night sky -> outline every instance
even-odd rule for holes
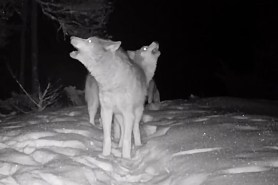
[[[228,1],[174,1],[148,0],[137,1],[117,0],[108,25],[108,32],[114,41],[121,40],[123,49],[132,50],[140,49],[143,45],[148,45],[153,41],[159,41],[161,54],[154,79],[160,91],[162,100],[171,99],[187,98],[192,94],[200,97],[223,96],[232,96],[248,98],[254,98],[277,99],[278,95],[278,59],[278,31],[277,27],[278,21],[278,10],[274,5],[274,1],[258,1],[250,3],[238,0]],[[44,80],[59,79],[66,85],[73,85],[80,89],[84,88],[86,69],[78,62],[69,57],[69,52],[73,50],[69,43],[69,38],[63,36],[62,31],[57,30],[59,24],[40,14],[39,35],[39,41],[40,77]],[[8,97],[9,91],[15,89],[7,71],[4,74],[1,83],[7,83],[12,87],[1,93],[1,97]],[[17,42],[15,38],[12,42]]]

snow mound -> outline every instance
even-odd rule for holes
[[[229,106],[226,103],[232,100],[223,98],[198,99],[193,101],[181,100],[163,101],[158,107],[145,110],[141,125],[142,147],[132,147],[132,160],[121,159],[121,150],[115,140],[112,145],[112,155],[107,157],[102,156],[102,141],[103,137],[101,128],[92,126],[89,122],[89,117],[85,106],[74,107],[53,111],[48,111],[22,116],[2,117],[0,124],[0,184],[19,185],[118,185],[126,184],[131,185],[179,185],[183,184],[190,185],[228,185],[233,184],[256,185],[272,185],[278,183],[278,121],[274,115],[274,104],[271,108],[269,115],[266,111],[264,101],[253,102],[237,99]],[[257,107],[265,111],[259,115]],[[248,104],[256,108],[253,113]]]

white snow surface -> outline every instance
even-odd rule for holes
[[[117,141],[113,141],[112,155],[107,157],[101,156],[103,134],[101,128],[90,125],[86,106],[72,107],[56,110],[51,110],[18,116],[2,117],[0,121],[0,185],[240,185],[278,185],[278,119],[275,115],[278,111],[278,106],[267,101],[253,101],[223,97],[190,100],[174,100],[164,101],[154,109],[150,108],[145,109],[141,125],[141,130],[143,145],[139,147],[132,147],[132,160],[121,159],[121,150],[118,146]]]

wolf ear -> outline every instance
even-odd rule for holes
[[[112,42],[108,45],[104,47],[106,48],[104,49],[112,51],[113,52],[117,50],[117,48],[118,50],[121,44],[121,41],[116,41],[118,42]]]
[[[135,51],[132,51],[128,50],[127,53],[130,59],[134,60],[135,58]]]

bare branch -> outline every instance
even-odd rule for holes
[[[108,21],[108,17],[112,11],[112,4],[107,0],[60,0],[56,1],[46,0],[36,0],[41,5],[43,13],[52,19],[58,22],[64,33],[65,34],[74,35],[84,37],[95,35],[105,36],[106,32],[105,33],[105,28]]]
[[[32,102],[37,106],[39,105],[31,96],[25,89],[17,79],[12,70],[9,64],[7,62],[6,64],[8,69],[12,77],[16,82],[22,90],[30,100]]]

